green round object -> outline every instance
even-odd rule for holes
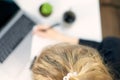
[[[45,16],[49,16],[52,12],[52,8],[51,4],[47,3],[45,3],[41,5],[39,10],[42,15]]]

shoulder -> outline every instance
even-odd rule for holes
[[[120,48],[120,38],[112,37],[106,37],[108,38],[104,38],[99,47],[100,48],[106,48],[108,49],[111,48],[109,49],[113,48],[111,49],[116,48]]]

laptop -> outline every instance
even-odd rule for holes
[[[35,22],[28,17],[13,1],[14,0],[2,0],[4,1],[0,1],[0,80],[16,80],[19,75],[25,66],[26,64],[29,60],[31,49],[32,31],[32,29],[35,24]]]

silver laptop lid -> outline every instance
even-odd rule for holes
[[[15,3],[13,2],[6,1],[2,1],[1,4],[1,6],[4,6],[0,9],[2,10],[2,8],[4,8],[3,13],[1,13],[3,16],[4,17],[0,19],[2,19],[5,18],[0,29],[1,30],[0,33],[0,47],[1,45],[0,52],[0,62],[3,63],[9,55],[19,44],[32,29],[34,24],[36,24],[31,20],[20,10],[19,9]],[[10,12],[12,13],[8,15],[7,13],[8,13]],[[6,14],[3,14],[4,13]],[[6,17],[7,16],[9,17]]]
[[[24,11],[22,11],[18,9],[14,14],[14,15],[4,23],[4,25],[5,26],[0,26],[1,27],[0,30],[1,30],[0,33],[1,34],[3,32],[4,32],[4,33],[3,37],[2,35],[0,35],[1,38],[0,39],[0,44],[2,41],[4,41],[2,42],[7,44],[4,44],[1,45],[3,46],[0,45],[1,49],[2,48],[6,46],[4,45],[8,44],[7,45],[8,46],[5,48],[5,51],[7,51],[7,48],[8,47],[12,45],[9,45],[10,42],[11,44],[11,40],[13,42],[15,40],[24,35],[24,40],[23,38],[19,45],[15,47],[15,48],[3,63],[0,63],[0,75],[3,77],[0,77],[0,80],[17,80],[15,79],[14,79],[22,70],[26,64],[29,59],[30,52],[31,46],[31,41],[32,35],[30,31],[30,29],[31,31],[34,24],[34,22],[27,17],[23,12]],[[13,31],[16,30],[14,31],[18,33],[12,34],[12,37],[10,34],[10,38],[7,38],[9,39],[5,42],[6,38],[5,40],[4,35],[5,37],[7,33],[8,35],[8,31],[11,35],[11,32],[15,32]],[[11,4],[13,2],[6,2]],[[3,50],[0,50],[0,54],[1,52]],[[2,39],[4,38],[4,40]],[[17,37],[16,35],[17,34]]]

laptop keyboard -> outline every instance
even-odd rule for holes
[[[17,19],[17,21],[7,32],[0,40],[0,62],[3,63],[4,61],[11,53],[23,39],[32,29],[35,24],[35,23],[28,18],[24,15],[22,15],[19,19],[18,21]]]

